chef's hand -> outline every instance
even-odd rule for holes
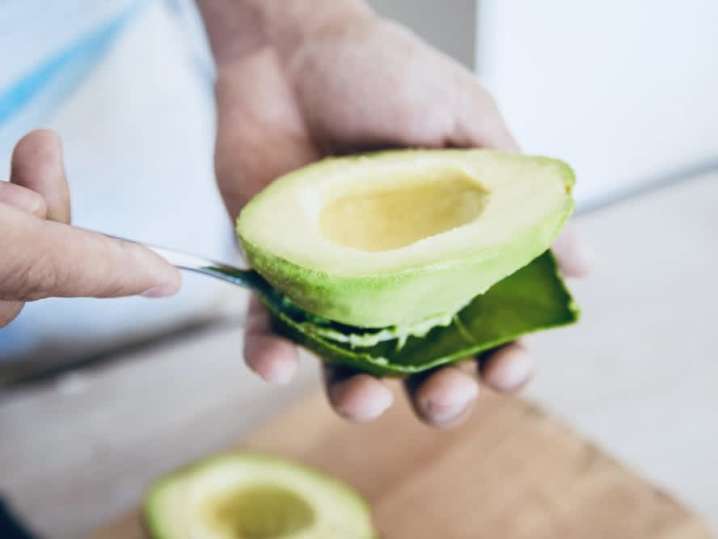
[[[429,46],[401,26],[377,17],[362,3],[353,1],[247,0],[223,5],[223,0],[200,2],[218,66],[216,89],[218,112],[216,167],[219,185],[231,217],[235,217],[246,202],[276,177],[327,155],[390,147],[487,147],[513,151],[517,147],[492,99],[469,71]],[[523,345],[515,342],[487,356],[406,379],[405,387],[419,418],[435,426],[452,425],[466,416],[479,391],[478,377],[498,391],[515,391],[530,379],[534,361]],[[244,354],[248,365],[268,382],[287,383],[297,369],[298,349],[293,343],[271,332],[269,314],[257,300],[251,302]],[[348,419],[366,422],[377,417],[392,404],[393,394],[380,379],[341,368],[327,368],[328,397],[337,412]],[[565,236],[558,253],[567,276],[586,271],[573,239]]]
[[[178,271],[153,253],[142,247],[70,226],[70,207],[68,185],[65,178],[60,140],[52,131],[36,130],[23,137],[14,148],[9,182],[0,181],[0,327],[7,325],[19,314],[25,302],[50,297],[90,296],[95,297],[114,297],[141,294],[154,297],[172,294],[179,288],[180,279]]]

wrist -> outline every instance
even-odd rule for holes
[[[203,18],[215,60],[220,70],[223,65],[237,61],[263,47],[275,47],[281,55],[289,53],[314,35],[326,31],[339,31],[343,28],[362,23],[375,17],[374,13],[364,0],[197,0],[197,4]]]

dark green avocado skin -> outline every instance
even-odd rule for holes
[[[395,339],[367,347],[353,347],[346,343],[335,342],[311,332],[311,323],[307,323],[307,313],[286,303],[282,296],[271,289],[262,294],[262,299],[272,313],[279,332],[316,353],[323,360],[380,376],[403,376],[457,361],[492,349],[532,332],[572,324],[579,319],[579,310],[559,273],[555,258],[549,250],[496,284],[485,293],[476,297],[454,317],[450,325],[432,329],[423,337],[409,337],[404,344]]]

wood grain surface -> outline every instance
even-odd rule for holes
[[[476,413],[464,427],[443,432],[432,430],[415,422],[406,405],[397,405],[382,420],[370,425],[350,425],[336,418],[328,409],[322,395],[315,395],[278,417],[239,446],[288,456],[333,474],[357,487],[371,501],[376,524],[383,538],[392,539],[573,539],[702,539],[712,536],[699,518],[671,498],[626,469],[564,425],[523,400],[484,393]],[[94,539],[139,539],[143,536],[136,512],[96,532]]]

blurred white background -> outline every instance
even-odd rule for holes
[[[599,2],[573,2],[569,0],[548,0],[540,2],[491,0],[479,2],[477,54],[477,71],[494,92],[516,136],[526,151],[558,156],[573,164],[577,173],[577,196],[580,203],[589,206],[666,175],[683,176],[683,171],[695,167],[718,167],[718,2],[711,0],[670,1],[610,0]]]

